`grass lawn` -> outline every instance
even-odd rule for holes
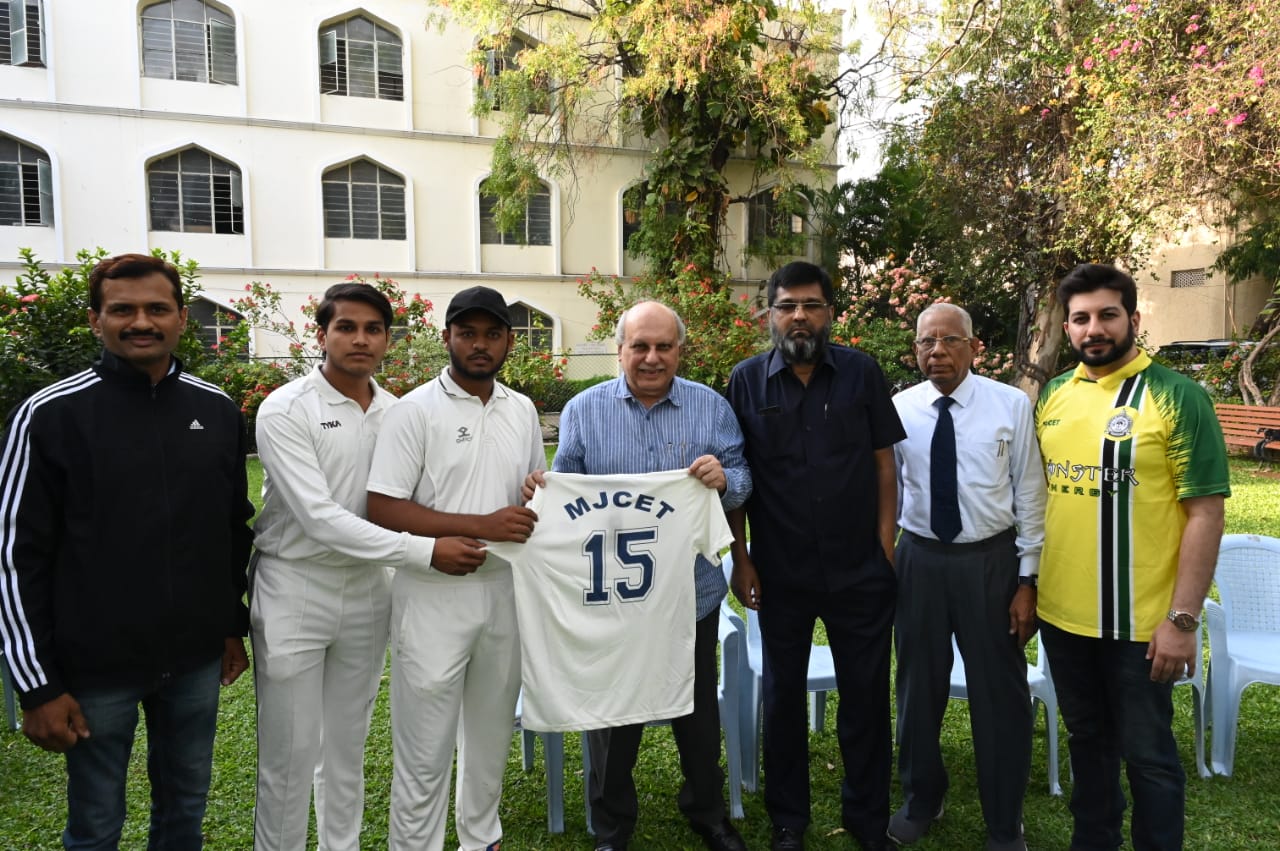
[[[1280,751],[1280,689],[1253,686],[1244,693],[1234,778],[1201,779],[1195,773],[1190,689],[1177,689],[1175,726],[1188,776],[1187,849],[1280,849],[1280,769],[1273,760]],[[59,848],[65,806],[62,757],[37,750],[18,733],[0,732],[0,851]],[[238,851],[251,848],[256,744],[252,679],[247,675],[224,692],[215,757],[214,781],[205,826],[208,848]],[[577,736],[568,736],[566,759],[566,834],[551,837],[545,829],[545,792],[541,751],[532,772],[522,772],[517,742],[513,736],[502,814],[507,849],[591,849],[582,813],[583,790]],[[674,801],[681,777],[675,749],[667,728],[649,730],[635,775],[641,798],[641,819],[633,845],[637,850],[701,848],[701,844],[687,829]],[[984,833],[972,765],[966,702],[952,701],[943,732],[945,758],[952,773],[945,820],[918,848],[939,850],[981,847]],[[853,848],[839,828],[839,761],[832,704],[825,729],[811,736],[811,775],[813,779],[813,822],[807,837],[810,849]],[[1280,475],[1274,466],[1259,472],[1257,462],[1235,460],[1232,469],[1233,498],[1227,502],[1227,532],[1258,532],[1280,538]],[[1065,799],[1048,796],[1043,713],[1036,728],[1031,781],[1026,795],[1025,818],[1027,841],[1033,849],[1067,849],[1071,827]],[[386,847],[391,761],[387,690],[379,696],[368,744],[366,808],[362,848]],[[142,730],[130,769],[129,817],[121,847],[145,847],[147,792]],[[768,848],[769,822],[760,795],[747,795],[745,821],[739,825],[752,849]],[[1060,742],[1063,782],[1069,792],[1064,730]],[[259,493],[261,467],[251,462],[251,490]],[[893,806],[902,799],[895,780]],[[451,831],[446,847],[457,847]]]

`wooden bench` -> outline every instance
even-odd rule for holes
[[[1280,450],[1280,407],[1254,406],[1227,404],[1216,404],[1215,408],[1229,450],[1249,450],[1256,458],[1269,460],[1267,452]]]

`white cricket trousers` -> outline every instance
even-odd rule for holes
[[[503,836],[498,812],[504,773],[511,745],[515,707],[521,682],[521,664],[511,567],[491,559],[479,572],[461,577],[407,570],[397,571],[393,585],[391,644],[392,649],[391,722],[394,757],[389,844],[392,851],[442,851],[446,827],[449,785],[456,741],[458,774],[455,796],[455,826],[462,851],[481,851]]]
[[[309,809],[313,789],[320,851],[358,851],[364,802],[363,748],[385,661],[391,605],[389,569],[383,566],[333,567],[282,561],[261,555],[257,561],[251,593],[251,625],[257,700],[258,762],[254,833],[256,851],[300,851],[306,847]]]

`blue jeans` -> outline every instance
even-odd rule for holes
[[[1172,730],[1172,684],[1151,682],[1146,643],[1077,636],[1041,621],[1040,632],[1067,732],[1074,780],[1070,806],[1074,818],[1073,851],[1111,851],[1123,845],[1122,823],[1126,802],[1120,783],[1120,763],[1123,758],[1133,800],[1131,835],[1135,851],[1169,851],[1183,848],[1185,797],[1185,776]]]
[[[148,749],[147,761],[152,800],[148,851],[173,851],[202,848],[202,825],[210,779],[217,712],[221,659],[175,677],[166,675],[147,684],[78,690],[74,692],[91,734],[67,752],[68,816],[63,839],[65,849],[117,849],[126,812],[126,776],[141,704],[145,714]]]

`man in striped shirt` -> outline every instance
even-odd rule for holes
[[[1173,683],[1199,663],[1198,618],[1215,567],[1229,486],[1225,444],[1209,397],[1195,382],[1156,363],[1135,344],[1140,319],[1134,279],[1109,265],[1082,264],[1060,282],[1057,295],[1066,312],[1065,329],[1080,365],[1048,382],[1036,408],[1036,426],[1046,470],[1048,500],[1037,609],[1062,714],[1068,729],[1075,783],[1070,807],[1074,817],[1073,850],[1120,848],[1125,800],[1118,773],[1124,759],[1133,798],[1132,839],[1135,849],[1181,849],[1183,838],[1185,777],[1171,729]]]

